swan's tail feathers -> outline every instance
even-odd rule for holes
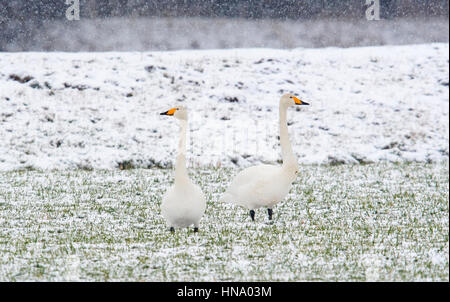
[[[233,196],[229,193],[225,192],[220,198],[219,201],[221,202],[232,203],[233,201]]]

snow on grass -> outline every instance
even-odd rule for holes
[[[179,127],[175,121],[159,116],[159,112],[180,104],[190,107],[189,158],[192,166],[245,166],[261,162],[276,162],[281,158],[278,142],[278,101],[282,93],[293,92],[312,105],[297,112],[293,108],[288,115],[294,150],[303,164],[331,163],[410,162],[437,162],[448,159],[449,127],[449,88],[448,43],[434,44],[353,48],[297,49],[291,50],[257,49],[159,52],[63,53],[0,53],[0,170],[85,168],[90,169],[107,169],[137,167],[167,167],[173,163]]]
[[[44,280],[141,281],[293,280],[372,281],[449,281],[449,162],[437,163],[383,163],[364,165],[302,165],[300,175],[287,198],[274,209],[274,223],[269,225],[266,212],[261,209],[256,212],[256,222],[252,222],[245,209],[216,201],[238,169],[219,169],[203,168],[191,170],[191,177],[206,191],[208,203],[199,234],[186,229],[170,234],[160,213],[161,196],[173,180],[172,171],[167,169],[23,171],[0,172],[0,281]]]

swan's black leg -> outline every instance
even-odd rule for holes
[[[170,227],[170,232],[173,232],[171,233],[175,232],[175,231],[174,227]]]
[[[254,210],[250,210],[250,214],[252,221],[255,221],[255,211]]]
[[[194,227],[194,232],[198,232],[199,230],[199,228],[198,227]]]
[[[269,220],[272,220],[273,210],[270,208],[268,208],[268,214]]]

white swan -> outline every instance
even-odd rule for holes
[[[205,211],[206,205],[206,200],[204,195],[199,186],[192,183],[188,176],[186,165],[186,141],[187,119],[187,109],[181,106],[161,113],[161,115],[173,116],[181,121],[180,129],[179,152],[176,161],[174,185],[169,189],[163,197],[161,207],[161,213],[168,223],[171,232],[174,232],[175,228],[194,226],[194,232],[198,231],[200,220]]]
[[[281,97],[279,107],[279,116],[280,142],[282,150],[282,156],[283,162],[282,166],[266,165],[260,165],[247,168],[240,172],[234,179],[220,200],[224,202],[231,202],[245,207],[250,210],[251,219],[254,221],[255,217],[255,209],[262,207],[268,207],[268,212],[269,220],[272,220],[273,206],[285,198],[291,187],[292,182],[295,180],[298,173],[298,162],[292,150],[288,132],[286,116],[288,108],[294,105],[310,105],[291,94],[286,94]]]

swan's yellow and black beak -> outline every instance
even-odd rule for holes
[[[177,109],[178,108],[173,108],[165,112],[159,114],[162,115],[167,115],[171,116],[174,115],[174,114]]]
[[[296,97],[293,97],[294,100],[296,105],[308,105],[310,104],[301,100]]]

